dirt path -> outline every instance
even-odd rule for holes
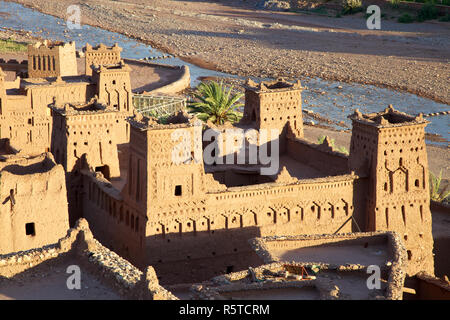
[[[53,2],[42,0],[16,0],[14,1],[56,16],[65,17],[68,5],[79,4],[82,12],[82,22],[135,37],[189,61],[203,62],[207,67],[230,73],[246,76],[274,77],[281,76],[293,78],[312,77],[385,86],[414,93],[450,104],[448,86],[450,67],[448,63],[450,56],[450,33],[448,23],[425,23],[404,25],[389,21],[383,22],[384,30],[365,30],[365,20],[360,16],[353,16],[340,19],[320,16],[256,10],[234,5],[234,1],[227,1],[228,5],[214,2],[154,0],[150,2],[139,0],[116,1],[96,0],[64,0]]]

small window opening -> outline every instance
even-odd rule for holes
[[[26,235],[32,236],[35,236],[35,224],[33,223],[27,223],[26,225],[25,223]]]
[[[175,185],[175,196],[181,196],[182,194],[182,187],[181,185],[177,185],[176,187]]]

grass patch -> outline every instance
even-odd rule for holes
[[[308,9],[290,9],[289,12],[299,13],[308,14],[312,14],[328,16],[329,14],[325,7],[317,7],[316,8]]]
[[[163,124],[167,124],[169,119],[170,115],[162,115],[157,112],[154,110],[150,110],[147,115],[148,117],[152,117],[156,119],[158,123]]]
[[[27,51],[27,43],[17,42],[11,39],[5,39],[7,40],[0,39],[0,52],[5,53],[19,52],[23,52]]]
[[[349,155],[349,151],[343,146],[336,146],[335,143],[335,139],[331,139],[330,137],[331,148],[332,146],[333,150],[335,150],[339,152],[344,154]],[[318,144],[322,144],[326,138],[326,137],[327,136],[323,135],[318,138]]]
[[[420,3],[424,3],[429,2],[438,5],[445,5],[449,6],[450,4],[450,0],[403,0],[401,1],[413,2]]]
[[[395,9],[399,8],[400,0],[389,0],[390,6]]]
[[[445,15],[440,18],[439,17],[439,21],[445,22],[449,22],[450,20],[450,14],[447,14]]]
[[[407,13],[405,13],[399,17],[397,21],[400,23],[412,23],[414,20],[414,18]]]
[[[318,7],[316,8],[308,10],[310,11],[310,12],[322,15],[326,15],[328,14],[327,10],[323,7]]]
[[[436,19],[438,16],[438,10],[433,3],[425,3],[422,7],[418,13],[417,17],[417,21],[422,22],[422,21]]]

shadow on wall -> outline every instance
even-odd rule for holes
[[[260,231],[258,227],[248,227],[240,229],[216,230],[197,232],[184,232],[182,237],[179,233],[172,233],[147,237],[146,241],[147,245],[147,260],[146,264],[154,267],[158,276],[159,281],[163,284],[190,283],[208,280],[215,276],[236,271],[245,270],[250,266],[255,267],[264,263],[256,254],[249,244],[248,239],[260,236]]]
[[[20,300],[56,300],[65,299],[69,300],[92,299],[100,299],[111,300],[123,299],[114,287],[105,281],[99,280],[97,276],[88,269],[89,264],[78,256],[75,252],[66,252],[55,258],[45,261],[16,275],[11,278],[0,276],[0,299],[4,298]],[[68,289],[66,282],[70,274],[66,273],[67,268],[73,265],[81,266],[81,282],[82,290],[72,290]],[[39,277],[35,276],[39,273]]]
[[[434,238],[434,252],[435,256],[434,260],[435,264],[435,272],[436,276],[441,277],[445,276],[450,276],[450,260],[448,256],[450,245],[450,236],[448,237],[442,237]]]
[[[39,162],[35,163],[25,166],[17,164],[11,164],[6,166],[2,168],[1,169],[9,172],[15,175],[31,175],[37,173],[44,173],[50,171],[53,167],[52,163],[50,162],[48,158],[44,158],[42,162]]]
[[[383,265],[388,261],[394,257],[389,256],[387,239],[382,237],[375,238],[371,237],[364,237],[359,239],[343,240],[339,241],[313,245],[307,245],[307,241],[295,242],[299,244],[293,248],[279,249],[270,249],[276,257],[280,261],[290,261],[303,262],[307,261],[333,264],[340,265],[350,264],[371,265]],[[268,245],[270,247],[270,241]]]
[[[410,292],[404,292],[403,297],[404,300],[450,300],[450,284],[444,280],[434,277],[424,273],[421,273],[415,276],[405,279],[405,287],[413,289],[416,293]]]

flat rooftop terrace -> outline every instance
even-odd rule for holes
[[[335,264],[341,265],[346,264],[377,265],[383,265],[388,259],[388,254],[385,245],[377,244],[372,244],[365,247],[363,244],[359,245],[343,245],[323,245],[293,249],[289,249],[271,250],[271,255],[280,261],[311,262],[315,262]]]
[[[252,185],[273,182],[276,180],[280,172],[285,168],[291,177],[299,179],[298,180],[319,178],[327,177],[328,175],[307,164],[301,162],[293,158],[286,154],[281,154],[278,160],[274,159],[274,161],[278,161],[278,165],[274,168],[279,170],[276,174],[270,175],[260,175],[262,165],[252,165],[246,164],[242,165],[236,164],[227,164],[205,165],[205,172],[216,174],[229,171],[229,174],[238,176],[243,179],[226,178],[225,181],[218,181],[225,184],[229,187],[247,185]]]

